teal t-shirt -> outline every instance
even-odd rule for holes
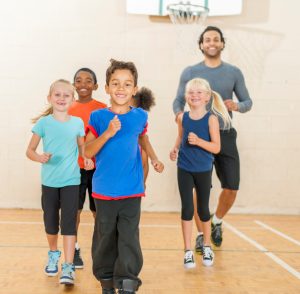
[[[43,142],[43,152],[51,153],[52,155],[49,161],[42,165],[41,179],[43,185],[51,187],[61,187],[80,184],[80,170],[78,164],[78,149],[77,138],[85,136],[83,123],[80,118],[71,116],[69,121],[63,122],[58,121],[51,115],[42,117],[35,125],[32,129],[32,132],[41,137]]]

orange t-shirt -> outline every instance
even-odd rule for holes
[[[106,104],[93,99],[92,100],[86,103],[81,103],[77,101],[73,102],[71,106],[68,111],[69,114],[73,116],[79,117],[83,120],[84,126],[85,129],[88,124],[88,123],[90,116],[91,112],[92,112],[98,109],[106,108],[107,106]],[[80,168],[84,168],[84,164],[83,159],[80,155],[78,161]]]

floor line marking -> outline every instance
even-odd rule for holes
[[[275,229],[260,221],[256,220],[254,222],[264,228],[272,232],[289,241],[299,246],[300,246],[300,242],[279,231]]]
[[[270,252],[264,247],[260,244],[249,237],[231,225],[224,221],[223,222],[224,224],[226,228],[227,228],[231,231],[237,235],[241,238],[248,242],[255,247],[265,254],[279,265],[300,280],[300,273],[288,264],[282,260],[274,254]]]

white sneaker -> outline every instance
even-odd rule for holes
[[[193,251],[189,250],[188,250],[186,251],[185,252],[184,261],[184,265],[185,269],[191,269],[196,267],[196,265],[194,259]]]
[[[204,245],[203,250],[202,262],[204,266],[212,266],[214,262],[214,254],[210,246],[205,246]]]

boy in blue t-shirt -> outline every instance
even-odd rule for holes
[[[144,184],[140,145],[147,153],[155,170],[159,172],[163,171],[164,166],[157,158],[154,151],[145,134],[147,129],[147,114],[144,110],[130,106],[131,97],[137,93],[137,71],[134,63],[111,60],[111,64],[106,73],[106,92],[111,96],[111,108],[98,110],[92,113],[88,126],[89,131],[86,138],[86,146],[85,155],[89,158],[96,157],[96,166],[102,166],[95,171],[93,178],[93,196],[95,200],[96,210],[95,226],[92,246],[93,272],[95,276],[100,282],[104,293],[115,293],[115,288],[119,289],[118,293],[134,293],[142,283],[138,276],[142,267],[143,259],[139,239],[139,225],[141,205],[141,198],[144,194]]]

